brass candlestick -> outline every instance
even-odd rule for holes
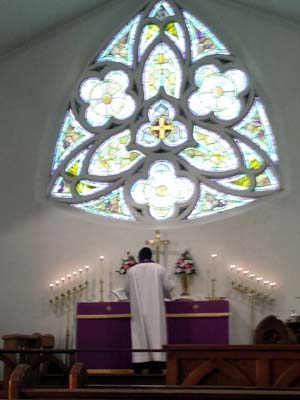
[[[100,285],[100,302],[103,302],[103,280],[102,279],[99,281]]]
[[[65,347],[67,351],[69,348],[70,330],[70,322],[71,302],[71,293],[69,289],[67,292],[66,300],[67,302],[67,315],[66,332]]]
[[[215,287],[216,279],[212,278],[211,281],[211,298],[214,299],[215,297]]]
[[[216,280],[217,279],[213,278],[210,280],[211,284],[211,295],[206,297],[204,297],[208,300],[216,301],[217,300],[222,300],[226,299],[226,297],[222,297],[216,296]]]

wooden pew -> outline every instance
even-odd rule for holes
[[[8,400],[33,399],[90,399],[94,398],[101,399],[110,399],[121,400],[125,399],[140,400],[198,400],[201,398],[203,400],[272,400],[299,400],[300,396],[300,389],[277,389],[277,390],[265,388],[221,388],[203,387],[191,386],[187,387],[183,386],[124,386],[101,386],[97,388],[79,387],[85,385],[86,371],[83,363],[75,363],[70,371],[69,382],[69,388],[31,388],[26,386],[30,379],[31,366],[25,364],[17,366],[11,375],[9,385]]]
[[[300,345],[276,345],[229,345],[225,346],[217,345],[170,345],[164,346],[167,352],[167,364],[166,385],[182,385],[187,386],[194,385],[207,386],[264,387],[277,388],[300,387]]]

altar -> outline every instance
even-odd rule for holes
[[[111,370],[126,370],[131,368],[131,348],[130,325],[130,302],[103,302],[93,303],[77,303],[76,327],[77,343],[77,361],[84,363],[89,373],[98,373]],[[224,345],[229,343],[229,302],[224,300],[217,301],[166,301],[167,321],[169,344],[215,344]]]

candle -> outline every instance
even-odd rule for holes
[[[70,294],[71,286],[71,276],[72,278],[71,274],[68,274],[67,277],[67,290]]]
[[[53,291],[54,285],[55,284],[51,283],[49,285],[49,291],[50,289],[49,296],[49,302],[52,302],[53,300]]]
[[[263,283],[264,290],[264,294],[266,297],[269,295],[270,285],[269,287],[270,281],[268,280],[264,280]]]
[[[247,277],[248,279],[249,270],[245,270],[242,272],[243,276],[242,281],[243,281],[243,285],[247,290],[249,286],[248,284],[248,280]]]
[[[104,290],[104,277],[105,279],[104,273],[105,275],[104,266],[104,256],[100,256],[99,258],[100,262],[99,278],[99,282],[100,288],[99,286],[100,294],[100,300],[101,302],[104,301],[104,294],[103,296]]]
[[[211,264],[213,268],[212,269],[212,279],[216,279],[217,271],[216,269],[217,265],[217,255],[218,254],[215,253],[211,254]]]
[[[61,296],[64,296],[64,291],[65,277],[61,277]]]
[[[60,281],[58,280],[56,280],[55,285],[55,299],[58,300],[58,294]]]
[[[88,276],[89,270],[89,266],[86,265],[85,268],[85,275],[84,284],[87,285],[89,280],[89,274]]]
[[[73,271],[73,290],[76,291],[77,287],[76,289],[77,280],[78,279],[76,279],[78,275],[77,272],[78,271]]]
[[[230,265],[229,267],[229,271],[232,273],[235,271],[236,267],[235,265]]]
[[[104,278],[104,256],[100,256],[99,258],[100,262],[99,280],[103,282]]]
[[[79,281],[79,286],[81,287],[83,283],[83,269],[80,268],[78,271]]]
[[[257,294],[260,295],[262,294],[261,284],[263,280],[263,278],[262,277],[258,277],[256,278],[257,288]]]
[[[251,273],[250,275],[249,273],[250,283],[249,281],[250,288],[252,292],[255,291],[256,287],[255,289],[255,284],[254,284],[256,276],[255,274]]]
[[[236,270],[237,274],[237,282],[239,286],[242,284],[242,275],[243,269],[240,267],[239,266]]]

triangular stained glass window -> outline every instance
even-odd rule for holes
[[[129,221],[177,221],[192,220],[246,205],[279,190],[280,184],[276,143],[263,101],[254,87],[250,76],[246,73],[236,57],[205,22],[183,9],[174,0],[166,1],[151,1],[137,12],[104,47],[100,48],[93,63],[88,65],[73,93],[59,133],[53,157],[48,193],[52,199],[97,215]]]

